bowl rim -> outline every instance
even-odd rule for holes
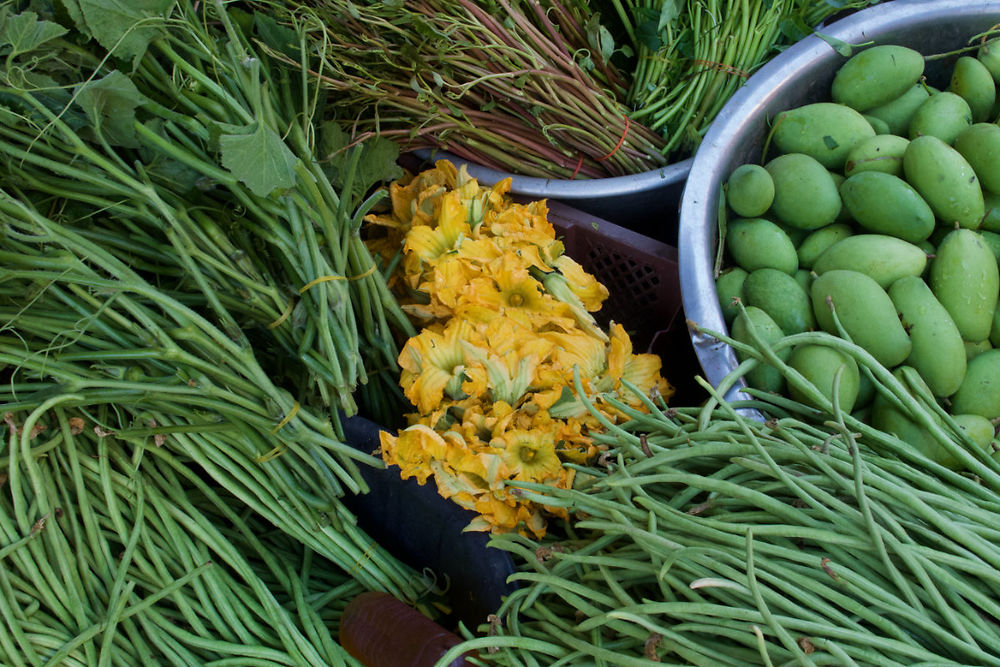
[[[897,32],[917,24],[963,20],[971,22],[984,18],[1000,23],[1000,2],[989,0],[974,2],[967,0],[893,0],[860,10],[824,27],[821,32],[830,42],[816,34],[807,36],[767,62],[731,97],[710,126],[696,152],[681,197],[678,234],[679,267],[683,309],[688,322],[691,342],[706,380],[716,388],[739,364],[730,346],[693,328],[692,323],[705,330],[724,333],[728,331],[715,290],[714,274],[719,206],[728,150],[741,135],[749,134],[747,119],[793,106],[777,104],[779,93],[791,86],[798,76],[847,60],[838,53],[831,42],[839,41],[852,45],[890,43]],[[741,380],[723,392],[727,400],[745,400],[751,398],[741,390],[747,385]]]
[[[422,159],[446,159],[456,164],[465,164],[469,175],[482,183],[491,185],[511,177],[511,192],[526,196],[564,200],[609,198],[654,191],[676,184],[684,183],[693,162],[693,157],[671,163],[641,173],[593,179],[561,179],[525,176],[476,164],[442,149],[420,149],[413,152]]]

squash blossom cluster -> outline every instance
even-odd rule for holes
[[[406,416],[407,426],[395,434],[382,432],[381,455],[387,464],[398,466],[404,478],[415,477],[422,485],[432,476],[440,494],[479,514],[468,529],[544,535],[547,515],[565,516],[565,510],[536,504],[519,493],[512,483],[527,482],[569,488],[575,479],[572,464],[587,464],[600,453],[591,436],[604,419],[615,421],[623,416],[607,402],[608,396],[641,410],[644,403],[622,383],[626,381],[650,397],[666,400],[674,390],[661,375],[661,359],[653,354],[633,354],[632,343],[623,326],[612,322],[604,330],[593,317],[609,294],[606,288],[567,254],[547,216],[546,202],[516,203],[508,196],[509,179],[487,189],[448,161],[439,161],[434,168],[390,184],[391,213],[369,215],[366,220],[385,232],[369,242],[374,251],[400,262],[389,283],[420,332],[404,343],[399,357],[400,385],[416,411]]]

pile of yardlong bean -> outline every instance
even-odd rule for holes
[[[766,347],[747,347],[748,359],[729,379],[728,385],[766,357],[773,360],[789,381],[800,384],[816,402],[810,406],[761,395],[747,402],[725,402],[719,394],[699,409],[661,409],[608,428],[605,470],[590,469],[590,478],[573,490],[559,491],[524,485],[521,492],[569,510],[573,519],[562,536],[540,541],[512,535],[495,537],[492,544],[515,553],[524,566],[517,576],[523,587],[508,598],[492,623],[452,653],[477,647],[489,664],[548,665],[645,665],[659,663],[707,665],[856,664],[903,665],[1000,664],[1000,535],[996,525],[999,464],[945,419],[929,413],[911,391],[855,345],[822,333],[787,337],[778,345],[827,344],[853,356],[877,383],[877,390],[912,412],[919,412],[944,446],[965,452],[979,475],[938,466],[893,435],[873,430],[828,402]]]
[[[0,620],[0,662],[13,667],[32,665],[341,665],[356,664],[335,641],[337,624],[346,601],[365,589],[356,579],[328,564],[307,548],[240,510],[240,505],[224,491],[202,480],[183,461],[149,437],[147,445],[124,442],[101,426],[116,419],[106,406],[89,413],[62,406],[67,401],[53,400],[31,412],[5,413],[0,463]]]
[[[53,222],[23,201],[0,192],[0,219],[5,227],[0,243],[3,266],[0,283],[0,318],[5,324],[0,340],[0,357],[7,380],[0,391],[0,412],[34,410],[55,399],[72,407],[107,406],[115,419],[100,426],[120,439],[150,438],[197,467],[239,499],[243,506],[349,572],[367,588],[390,591],[410,601],[419,596],[419,577],[390,556],[355,525],[340,500],[344,493],[366,490],[356,464],[379,465],[378,461],[340,441],[328,416],[300,403],[268,375],[253,348],[234,340],[202,314],[209,307],[203,294],[170,290],[150,282],[74,228]]]

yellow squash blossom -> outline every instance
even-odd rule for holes
[[[562,463],[556,454],[554,435],[551,430],[543,429],[528,430],[516,429],[504,433],[490,442],[491,446],[502,451],[501,457],[515,475],[515,479],[531,482],[542,482],[558,477],[562,468]]]
[[[554,261],[554,266],[565,278],[570,290],[579,298],[584,308],[591,312],[599,311],[609,295],[608,289],[592,275],[585,271],[583,267],[575,260],[567,255],[562,255]]]
[[[398,358],[401,369],[401,384],[405,394],[422,413],[430,412],[441,402],[447,391],[450,398],[462,398],[461,385],[464,381],[465,359],[464,345],[475,336],[473,328],[461,320],[454,320],[441,331],[428,328],[408,340],[404,345]]]
[[[424,484],[432,471],[430,462],[444,458],[448,451],[448,446],[443,437],[433,429],[423,425],[415,425],[405,429],[395,436],[386,431],[380,431],[380,441],[382,456],[387,464],[400,466],[402,478],[415,477],[420,484]]]
[[[515,203],[509,199],[510,178],[484,189],[462,168],[442,160],[435,168],[390,185],[392,213],[366,217],[374,228],[371,243],[387,261],[402,252],[400,267],[391,284],[403,307],[423,330],[404,344],[399,357],[401,387],[418,412],[406,415],[409,426],[395,435],[382,435],[382,458],[422,484],[433,476],[439,494],[478,514],[467,530],[515,531],[540,537],[545,533],[545,516],[568,518],[566,509],[533,502],[517,484],[529,483],[569,489],[577,472],[565,463],[588,464],[601,452],[591,436],[620,416],[609,401],[613,399],[645,409],[622,383],[631,383],[650,396],[668,397],[673,390],[662,376],[659,357],[635,353],[626,329],[613,322],[606,332],[593,317],[608,296],[607,288],[567,254],[549,219],[546,202]],[[578,374],[585,396],[576,395]]]

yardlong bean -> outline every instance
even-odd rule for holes
[[[975,476],[932,464],[893,435],[867,428],[838,409],[786,365],[775,364],[790,382],[799,382],[812,405],[761,395],[748,402],[727,402],[722,395],[754,364],[746,363],[718,389],[703,383],[712,399],[696,409],[661,407],[645,416],[622,406],[624,419],[596,438],[607,447],[603,466],[575,489],[559,490],[519,483],[522,492],[570,511],[565,532],[541,540],[499,535],[491,543],[527,560],[516,577],[523,584],[504,603],[492,625],[466,631],[468,641],[442,660],[500,637],[499,650],[481,655],[487,664],[531,664],[543,657],[532,642],[546,634],[576,660],[601,664],[609,645],[636,664],[756,665],[761,664],[959,664],[1000,665],[1000,578],[996,575],[1000,536],[995,526],[997,463],[945,421],[936,421],[934,436],[978,464]],[[878,391],[894,397],[911,412],[923,409],[906,387],[851,342],[824,334],[792,335],[767,349],[751,348],[759,358],[776,362],[775,348],[805,342],[836,347],[868,368]]]

